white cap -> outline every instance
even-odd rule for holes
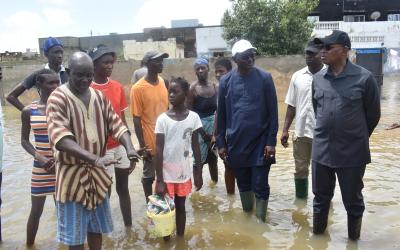
[[[238,53],[241,53],[246,51],[250,49],[256,49],[256,48],[252,46],[252,44],[248,41],[243,39],[238,41],[233,45],[232,50],[232,56],[234,56]]]

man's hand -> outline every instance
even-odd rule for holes
[[[128,151],[127,156],[130,161],[129,174],[131,174],[134,169],[135,169],[137,161],[138,162],[140,158],[140,156],[137,151],[133,150],[129,152]]]
[[[386,130],[390,130],[398,128],[400,128],[400,123],[394,123],[387,128],[386,129]]]
[[[103,168],[103,169],[107,170],[108,166],[113,164],[120,163],[118,162],[122,159],[121,158],[117,159],[111,159],[108,157],[98,157],[94,163],[94,166],[97,167]]]
[[[193,173],[194,180],[194,184],[196,188],[196,191],[198,191],[202,188],[203,184],[202,171],[202,167],[204,166],[200,165],[202,166],[194,166]]]
[[[286,148],[289,146],[288,139],[289,139],[289,135],[288,131],[283,131],[280,139],[281,141],[282,146]]]
[[[54,174],[55,172],[55,160],[42,155],[36,152],[35,154],[35,158],[45,170],[47,172],[51,174]]]
[[[152,159],[151,153],[151,149],[146,145],[144,147],[140,148],[137,152],[143,159],[147,161],[151,161]]]
[[[164,181],[158,180],[156,181],[155,190],[156,194],[161,195],[159,196],[164,197],[165,194],[167,190],[166,189],[166,185]]]
[[[220,148],[219,150],[218,148],[218,153],[220,157],[223,161],[226,161],[227,159],[227,149],[225,148]]]
[[[264,155],[266,159],[270,158],[275,157],[275,147],[273,146],[267,146],[269,145],[265,146],[264,153]]]

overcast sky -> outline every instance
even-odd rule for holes
[[[172,19],[197,19],[204,25],[219,25],[224,12],[231,4],[229,0],[131,0],[98,1],[94,0],[26,0],[22,1],[16,0],[4,0],[0,9],[0,52],[9,51],[23,51],[27,48],[39,49],[38,38],[52,36],[90,36],[91,32],[95,35],[103,35],[115,32],[120,34],[142,32],[143,28],[165,26],[170,27]]]

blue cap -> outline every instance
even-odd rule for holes
[[[44,43],[43,49],[46,54],[51,48],[55,46],[59,46],[63,47],[62,43],[57,39],[52,37],[49,37]]]

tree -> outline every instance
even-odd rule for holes
[[[319,0],[233,0],[232,9],[225,12],[222,21],[224,28],[224,37],[226,40],[245,39],[250,40],[261,54],[278,55],[295,54],[302,53],[305,45],[312,35],[313,24],[306,19],[308,15],[318,4]]]

